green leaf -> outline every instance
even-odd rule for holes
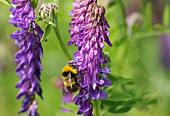
[[[106,111],[108,112],[115,113],[121,113],[129,111],[135,103],[135,102],[131,100],[132,101],[107,101],[103,100],[101,104],[101,108]]]
[[[31,5],[34,9],[36,8],[38,4],[38,0],[32,0]]]
[[[132,107],[133,106],[125,106],[121,105],[123,106],[117,106],[115,110],[115,112],[120,113],[129,111]],[[112,111],[113,110],[109,111],[112,112]]]
[[[135,99],[137,106],[138,106],[141,107],[139,106],[148,107],[150,105],[156,104],[158,101],[157,94],[155,94],[148,92],[146,92],[142,94],[135,98]]]
[[[134,84],[133,80],[130,78],[124,78],[122,77],[109,74],[108,73],[108,78],[112,80],[111,81],[114,83],[123,84]]]
[[[106,101],[127,101],[132,100],[132,96],[126,93],[120,92],[115,92],[117,91],[111,93],[113,94],[107,98]]]
[[[52,28],[52,25],[50,24],[48,24],[44,32],[42,39],[39,41],[42,42],[44,41],[47,40],[48,37],[51,32]]]
[[[127,84],[131,85],[134,84],[133,80],[132,79],[122,78],[118,80],[118,83],[123,84]]]
[[[43,21],[43,19],[39,16],[36,17],[36,22]]]
[[[114,0],[109,0],[108,7],[111,7],[115,5],[116,3],[116,1]]]

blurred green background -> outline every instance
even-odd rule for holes
[[[134,86],[131,88],[133,96],[136,100],[134,107],[129,112],[123,113],[115,113],[113,114],[106,112],[107,116],[170,116],[170,74],[170,39],[170,32],[169,28],[170,24],[170,2],[165,0],[98,0],[99,4],[106,6],[106,17],[110,25],[110,39],[114,46],[112,47],[105,46],[104,50],[109,52],[112,61],[111,66],[111,74],[112,74],[126,78],[131,78],[134,82]],[[10,13],[9,10],[9,6],[0,2],[0,78],[0,116],[18,116],[17,111],[20,109],[22,100],[16,100],[16,95],[19,90],[15,88],[15,85],[19,79],[16,74],[15,71],[16,64],[13,59],[14,54],[18,49],[9,35],[17,28],[8,23]],[[43,91],[43,95],[44,99],[42,100],[37,96],[39,107],[38,111],[40,112],[41,116],[55,116],[60,109],[60,105],[62,96],[62,92],[55,87],[55,80],[61,76],[61,68],[68,62],[60,47],[54,32],[52,32],[48,38],[48,42],[43,42],[44,54],[42,59],[43,69],[41,77],[42,81],[41,84]],[[69,29],[69,23],[71,19],[69,12],[72,8],[72,4],[73,0],[68,1],[66,0],[61,0],[59,3],[59,16],[58,14],[59,21],[58,23],[60,32],[68,49],[70,54],[73,54],[77,47],[67,45],[67,41],[70,39],[68,31]],[[28,114],[20,114],[20,116],[25,116]],[[43,28],[46,25],[40,24]],[[42,1],[38,4],[41,5]],[[64,116],[64,114],[60,115]]]

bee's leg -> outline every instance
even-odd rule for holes
[[[63,89],[62,91],[64,96],[66,95],[66,92],[64,88]]]
[[[68,90],[67,92],[66,88],[63,87],[63,94],[64,96],[68,94]]]

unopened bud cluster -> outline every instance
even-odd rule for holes
[[[45,20],[47,17],[50,18],[50,15],[53,9],[58,9],[58,7],[55,3],[49,2],[50,3],[45,3],[41,5],[39,12],[42,19]]]

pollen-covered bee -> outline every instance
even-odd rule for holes
[[[63,94],[75,92],[78,90],[79,86],[77,82],[77,76],[78,72],[77,67],[72,63],[70,63],[66,65],[62,70],[62,77],[64,89],[63,87],[64,91],[63,89]]]

